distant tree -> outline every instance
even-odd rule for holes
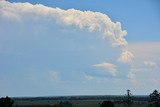
[[[103,101],[101,105],[99,106],[102,107],[114,107],[114,103],[110,101]]]
[[[73,107],[73,104],[71,102],[67,101],[62,102],[62,100],[59,104],[59,107]]]
[[[149,103],[150,107],[160,107],[160,93],[156,90],[154,90],[153,93],[152,92],[149,96]]]
[[[0,107],[12,107],[14,103],[14,102],[11,98],[10,99],[7,95],[6,98],[2,98],[4,97],[0,98]]]
[[[131,107],[132,101],[132,95],[129,89],[127,91],[127,95],[125,97],[125,101],[124,99],[125,105],[126,103],[128,107]]]

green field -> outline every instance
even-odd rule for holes
[[[62,101],[63,102],[67,101],[71,103],[72,103],[73,107],[100,107],[100,104],[105,100],[18,100],[16,101],[15,101],[14,105],[20,107],[25,107],[23,106],[30,107],[28,106],[37,107],[46,107],[44,106],[48,107],[46,106],[51,107],[55,107],[53,106],[57,107],[54,105],[60,105],[58,104]],[[143,101],[135,101],[137,102],[132,102],[131,107],[147,107],[148,103],[149,102]],[[111,101],[113,102],[115,107],[128,107],[124,102],[120,101]]]

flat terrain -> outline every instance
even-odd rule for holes
[[[53,107],[57,107],[54,105],[59,105],[61,101],[62,102],[70,102],[73,106],[74,107],[100,107],[100,104],[104,101],[109,100],[113,102],[115,106],[116,107],[127,107],[126,103],[124,103],[125,99],[126,99],[125,96],[65,96],[63,97],[35,97],[25,98],[27,97],[19,98],[13,98],[15,103],[14,104],[15,106],[22,107],[30,107],[28,106],[37,107]],[[131,107],[147,107],[148,103],[148,97],[146,96],[133,96],[133,99]]]

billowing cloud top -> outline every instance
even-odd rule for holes
[[[134,55],[129,51],[125,51],[123,52],[122,52],[118,60],[120,61],[118,62],[125,63],[131,63],[133,61],[134,57]]]
[[[102,38],[110,40],[114,46],[125,46],[128,44],[124,37],[127,33],[126,31],[121,29],[121,23],[119,22],[115,22],[117,23],[112,22],[110,18],[106,15],[99,12],[87,11],[83,11],[72,9],[65,10],[57,8],[53,8],[49,7],[39,4],[33,5],[29,3],[12,3],[5,1],[0,1],[0,16],[11,19],[14,19],[23,20],[24,17],[28,16],[28,17],[33,15],[31,14],[37,15],[38,19],[40,17],[38,16],[48,17],[56,21],[64,24],[70,26],[75,26],[79,28],[83,28],[88,30],[91,31],[98,31],[102,37]]]

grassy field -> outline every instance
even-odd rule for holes
[[[73,106],[63,106],[66,107],[100,107],[100,106],[104,100],[105,101],[109,100],[113,102],[115,107],[129,107],[124,102],[126,99],[126,97],[121,95],[117,96],[117,95],[99,95],[94,96],[61,96],[55,97],[57,96],[51,97],[31,97],[13,98],[14,102],[14,106],[19,107],[59,107],[59,106],[62,101],[64,105],[64,102],[68,102]],[[132,96],[132,103],[131,107],[148,107],[148,96]],[[61,107],[63,107],[62,105]],[[56,105],[58,106],[55,106]]]
[[[61,100],[33,100],[35,101],[30,100],[24,101],[26,100],[18,100],[20,101],[15,101],[15,104],[13,105],[17,105],[19,107],[25,107],[23,106],[30,107],[28,106],[37,107],[42,107],[47,106],[54,107],[54,105],[59,105],[59,103],[63,100],[59,101]],[[100,104],[104,101],[102,100],[70,100],[72,101],[68,101],[71,102],[73,105],[73,107],[100,107]],[[148,103],[146,102],[133,102],[131,106],[132,107],[147,107]],[[122,102],[114,102],[115,107],[127,107],[127,105],[126,105]]]

